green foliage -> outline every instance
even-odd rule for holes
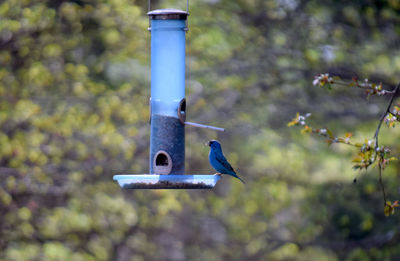
[[[329,97],[309,85],[309,78],[324,70],[334,74],[358,73],[386,86],[398,81],[400,58],[396,39],[400,31],[399,6],[396,1],[372,1],[367,4],[356,1],[226,1],[195,1],[190,3],[189,30],[187,34],[187,85],[188,117],[191,121],[225,127],[227,132],[220,135],[208,130],[186,129],[186,168],[188,173],[209,173],[205,141],[214,138],[220,139],[228,158],[247,182],[246,187],[225,176],[213,191],[122,191],[111,177],[119,173],[146,173],[148,169],[148,99],[150,94],[149,43],[147,1],[109,0],[80,1],[6,0],[0,3],[0,215],[0,260],[320,260],[399,259],[398,214],[385,219],[380,207],[380,189],[368,173],[356,186],[348,182],[354,174],[345,158],[316,142],[286,128],[287,117],[298,111],[313,111],[313,120],[329,123],[330,129],[321,128],[318,134],[329,139],[343,127],[352,127],[356,137],[366,136],[374,126],[369,122],[377,116],[374,107],[356,106],[364,103],[364,98],[347,88],[337,96],[334,87]],[[398,164],[394,162],[384,172],[388,191],[396,191],[399,184],[397,177]],[[399,149],[399,134],[393,129],[381,139],[395,151]],[[183,7],[183,1],[152,1],[153,7]],[[339,114],[332,114],[332,108],[339,108]],[[379,84],[371,87],[379,91]]]

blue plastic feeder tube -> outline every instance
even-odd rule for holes
[[[179,119],[178,112],[180,103],[185,97],[185,37],[187,13],[183,11],[172,9],[163,9],[149,12],[151,28],[151,107],[151,127],[150,150],[150,174],[184,174],[185,170],[184,159],[185,161],[185,135],[184,124]]]

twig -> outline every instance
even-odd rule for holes
[[[395,88],[395,90],[393,91],[391,99],[385,111],[382,115],[379,121],[379,123],[376,130],[374,135],[375,143],[375,148],[379,147],[378,146],[378,138],[380,129],[385,117],[390,111],[390,109],[394,100],[394,99],[398,92],[400,88],[400,81]]]
[[[367,86],[362,85],[357,82],[354,83],[356,83],[355,87],[362,89],[369,90],[376,90],[373,87]],[[338,81],[337,80],[333,82],[333,84],[342,86],[347,87],[349,86],[349,83]],[[395,90],[390,91],[388,90],[382,90],[385,92],[382,94],[394,94],[395,92]]]
[[[379,146],[378,138],[379,136],[380,129],[385,117],[386,117],[387,113],[390,113],[390,109],[395,98],[400,88],[400,82],[399,82],[392,93],[392,95],[389,103],[385,111],[382,115],[380,119],[376,130],[374,135],[375,143],[375,154],[377,154],[377,150]],[[381,159],[379,159],[378,167],[379,169],[379,183],[382,191],[384,203],[384,207],[386,207],[386,194],[383,182],[382,175],[382,170]]]
[[[386,196],[385,189],[382,178],[382,170],[381,161],[379,161],[378,170],[379,168],[379,184],[380,184],[383,196],[384,203],[384,207],[386,207]]]

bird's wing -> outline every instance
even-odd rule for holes
[[[216,156],[216,160],[221,164],[227,169],[233,171],[231,172],[236,173],[235,171],[225,157],[222,153],[221,154],[217,154]]]

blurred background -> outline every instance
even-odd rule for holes
[[[203,144],[210,139],[220,139],[225,154],[238,173],[247,182],[245,186],[235,179],[225,176],[213,190],[151,190],[123,191],[112,179],[112,175],[124,173],[148,173],[149,142],[150,46],[146,0],[47,0],[4,0],[0,5],[0,260],[400,260],[399,214],[385,218],[376,168],[361,172],[352,171],[353,149],[338,145],[327,146],[322,138],[301,134],[299,129],[286,127],[297,112],[313,114],[309,120],[314,127],[328,127],[339,136],[352,131],[355,140],[371,139],[388,97],[367,98],[361,90],[339,87],[329,92],[312,85],[314,75],[326,72],[349,79],[353,76],[366,77],[391,89],[400,79],[400,2],[396,0],[234,0],[190,0],[189,30],[187,34],[187,120],[227,128],[225,134],[186,126],[186,173],[215,173],[208,163],[208,147]],[[389,200],[399,199],[399,165],[391,164],[383,174]],[[394,155],[399,155],[400,131],[383,126],[380,142],[392,147]],[[187,8],[183,1],[152,1],[152,8]]]

